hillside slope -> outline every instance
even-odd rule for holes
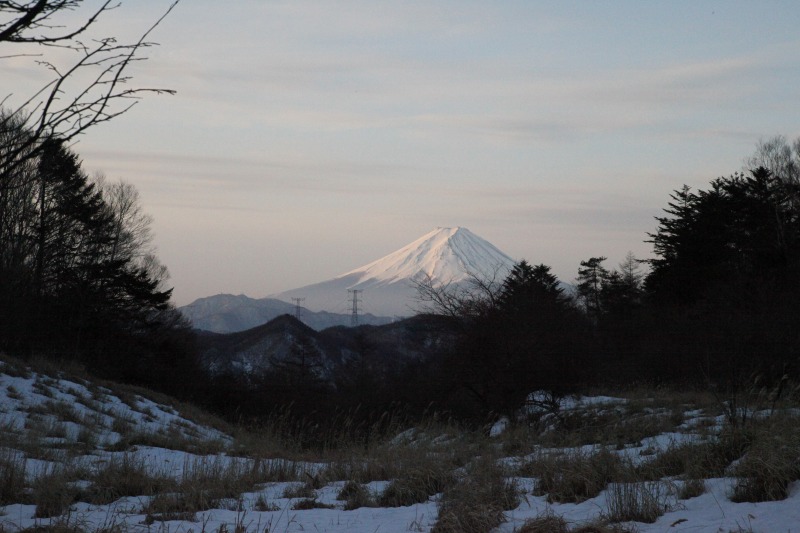
[[[398,432],[378,436],[361,456],[356,445],[331,454],[302,452],[306,460],[290,459],[298,452],[276,446],[267,433],[246,436],[251,445],[245,448],[224,429],[210,426],[205,415],[148,392],[70,375],[55,368],[34,370],[18,361],[0,357],[0,405],[4,430],[0,434],[0,531],[100,532],[193,531],[254,533],[266,531],[343,533],[465,531],[463,524],[479,524],[495,533],[589,531],[604,533],[715,532],[800,533],[800,479],[796,466],[800,442],[797,404],[782,400],[775,410],[751,411],[748,424],[732,432],[716,403],[696,393],[664,395],[662,390],[625,397],[570,397],[554,403],[547,412],[529,409],[531,423],[505,429],[496,424],[492,437],[431,420],[421,428],[393,428]]]

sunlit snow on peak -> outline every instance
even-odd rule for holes
[[[357,276],[357,281],[354,285],[368,281],[385,284],[419,278],[420,276],[429,277],[435,282],[443,283],[463,281],[471,275],[484,276],[493,276],[497,271],[507,269],[513,264],[513,260],[490,243],[463,227],[439,227],[404,247],[384,257],[366,265],[343,274],[336,279]]]
[[[434,285],[463,282],[473,276],[483,279],[502,280],[513,265],[514,261],[490,243],[463,227],[439,227],[400,249],[364,266],[352,270],[329,280],[282,292],[272,296],[288,302],[293,298],[304,298],[305,306],[314,311],[326,311],[340,313],[351,313],[354,297],[360,312],[383,316],[407,316],[416,313],[420,306],[418,290],[414,282],[430,278]]]

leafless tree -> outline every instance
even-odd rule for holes
[[[796,185],[800,184],[800,137],[791,142],[783,135],[777,135],[767,139],[761,139],[756,145],[756,152],[745,160],[745,170],[753,171],[759,167],[763,167],[770,171],[773,175],[788,183]]]
[[[153,242],[152,217],[142,210],[139,192],[133,185],[122,180],[111,182],[107,181],[103,174],[94,177],[94,184],[100,192],[110,214],[109,221],[111,237],[107,258],[113,261],[123,258],[130,261],[131,265],[142,269],[147,273],[149,278],[159,282],[159,288],[163,289],[169,277],[168,269],[158,260]]]
[[[0,62],[16,57],[29,57],[50,73],[50,80],[20,103],[0,114],[0,131],[22,128],[27,134],[14,137],[0,151],[0,188],[9,188],[9,178],[19,166],[37,155],[42,139],[52,136],[69,142],[93,126],[110,120],[126,112],[146,93],[174,93],[171,89],[131,86],[128,71],[133,62],[144,60],[143,51],[156,43],[149,41],[150,34],[174,8],[180,0],[174,0],[163,14],[133,42],[122,43],[112,36],[89,40],[84,39],[89,29],[94,27],[103,16],[121,5],[118,0],[106,0],[72,25],[64,25],[64,15],[82,8],[85,0],[0,1]],[[53,48],[70,51],[70,60],[64,62],[53,60],[47,52]],[[12,94],[0,95],[0,108],[6,108]]]
[[[417,300],[419,304],[418,312],[434,314],[459,318],[476,318],[482,316],[489,310],[497,307],[497,301],[502,287],[502,283],[508,269],[499,265],[491,272],[483,274],[469,273],[467,279],[460,282],[448,281],[440,282],[428,274],[421,274],[411,281],[417,293]]]

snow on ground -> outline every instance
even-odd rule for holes
[[[800,531],[800,483],[795,482],[787,499],[779,502],[733,503],[727,498],[731,488],[730,478],[706,479],[706,493],[692,499],[680,501],[673,509],[663,515],[652,524],[628,523],[631,527],[635,526],[640,533],[681,532],[731,532],[750,531],[768,533],[794,533]],[[550,512],[561,515],[571,524],[583,524],[591,522],[606,505],[606,491],[597,497],[578,504],[548,504],[545,497],[530,496],[515,510],[508,513],[509,520],[497,530],[503,532],[512,532],[528,519]]]
[[[54,471],[66,462],[93,471],[114,462],[130,461],[178,481],[189,472],[208,466],[254,468],[254,459],[231,456],[224,451],[234,441],[228,434],[181,416],[177,409],[135,393],[116,390],[90,382],[20,370],[19,365],[0,364],[0,463],[25,456],[25,475],[30,481]],[[336,499],[346,480],[332,480],[312,492],[315,502],[331,508],[293,509],[300,498],[286,495],[325,467],[324,463],[292,463],[298,480],[258,483],[237,499],[221,500],[219,507],[172,520],[159,521],[145,511],[153,496],[125,496],[107,504],[72,503],[67,514],[51,518],[35,518],[36,506],[25,500],[0,506],[0,531],[14,531],[57,524],[87,531],[110,530],[152,532],[229,531],[393,533],[410,531],[429,532],[436,521],[438,495],[416,505],[391,508],[364,507],[345,511],[343,502]],[[800,482],[792,483],[787,500],[761,503],[731,503],[732,478],[706,479],[706,492],[688,500],[678,500],[674,492],[681,480],[663,480],[667,512],[651,524],[627,524],[628,528],[643,533],[672,532],[761,532],[800,533]],[[525,494],[517,508],[506,513],[507,521],[495,531],[513,533],[529,519],[549,513],[563,516],[573,528],[591,522],[606,512],[609,488],[595,497],[576,504],[548,503],[545,496],[533,496],[534,478],[514,478]],[[637,462],[647,461],[677,444],[708,438],[708,433],[722,423],[717,415],[687,408],[684,421],[672,430],[642,439],[633,445],[619,447],[613,452]],[[627,400],[609,397],[576,397],[561,400],[557,408],[563,413],[624,412]],[[413,446],[425,433],[411,429],[398,435],[391,446]],[[567,449],[537,447],[531,454],[597,451],[596,444]],[[219,452],[204,455],[186,444],[215,442]],[[366,489],[376,496],[386,488],[389,479],[367,483]],[[510,468],[531,457],[524,454],[502,460]],[[145,443],[131,444],[131,435],[150,436]],[[493,432],[496,440],[502,439],[505,428],[498,425]],[[275,458],[277,466],[293,462]]]

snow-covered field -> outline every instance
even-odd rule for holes
[[[145,398],[143,393],[84,380],[28,371],[17,363],[0,363],[0,532],[40,528],[62,531],[277,532],[430,532],[437,520],[441,494],[433,494],[427,500],[405,506],[344,508],[348,503],[338,498],[349,479],[342,464],[358,465],[371,459],[353,452],[347,460],[327,461],[325,457],[288,458],[234,454],[238,444],[221,423],[215,428],[182,414],[177,406]],[[579,502],[560,503],[536,490],[538,480],[527,467],[546,457],[588,457],[600,450],[599,445],[585,443],[569,447],[547,445],[546,439],[533,443],[530,432],[496,426],[491,437],[454,435],[451,428],[434,435],[433,426],[423,430],[409,430],[382,444],[382,452],[371,460],[422,462],[429,453],[459,478],[470,465],[451,466],[452,449],[474,449],[476,456],[494,449],[508,481],[520,491],[519,505],[505,512],[505,522],[495,530],[505,532],[521,531],[529,520],[550,515],[563,517],[573,530],[609,517],[613,499],[620,495],[620,484],[611,483],[596,495]],[[681,489],[686,480],[675,476],[637,484],[665,510],[653,523],[624,522],[617,531],[660,532],[800,532],[800,482],[790,482],[787,499],[757,503],[732,503],[733,476],[705,479],[700,495],[681,499]],[[665,429],[626,443],[624,436],[606,450],[637,466],[685,443],[713,442],[725,422],[721,414],[686,404],[682,416],[639,400],[635,409],[626,398],[600,397],[566,399],[556,415],[546,413],[539,418],[539,433],[567,420],[624,420],[628,417],[659,421]],[[378,505],[391,484],[389,477],[361,483],[370,505]],[[209,479],[228,490],[228,497],[210,497]],[[195,508],[187,503],[194,488],[194,496]],[[795,467],[800,467],[800,457],[793,457]]]

